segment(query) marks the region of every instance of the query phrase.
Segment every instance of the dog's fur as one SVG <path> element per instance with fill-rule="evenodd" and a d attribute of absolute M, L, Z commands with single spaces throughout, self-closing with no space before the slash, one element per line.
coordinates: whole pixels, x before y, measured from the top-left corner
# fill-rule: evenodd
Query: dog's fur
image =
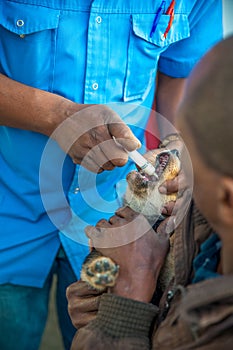
<path fill-rule="evenodd" d="M 149 161 L 154 165 L 157 176 L 151 175 L 152 176 L 147 175 L 142 171 L 131 171 L 127 176 L 128 186 L 124 198 L 124 204 L 128 206 L 135 211 L 141 213 L 147 218 L 151 225 L 155 227 L 164 218 L 161 214 L 162 208 L 167 202 L 176 200 L 176 194 L 167 195 L 159 193 L 159 186 L 165 181 L 173 178 L 180 172 L 180 162 L 178 152 L 177 150 L 168 151 L 166 150 L 157 154 L 150 152 Z M 101 291 L 114 285 L 119 272 L 119 267 L 109 258 L 103 256 L 93 249 L 84 261 L 81 273 L 81 279 L 86 282 L 94 288 Z M 173 275 L 174 264 L 173 263 L 173 235 L 170 239 L 170 250 L 165 263 L 160 274 L 159 283 L 162 289 L 164 289 L 171 279 Z"/>

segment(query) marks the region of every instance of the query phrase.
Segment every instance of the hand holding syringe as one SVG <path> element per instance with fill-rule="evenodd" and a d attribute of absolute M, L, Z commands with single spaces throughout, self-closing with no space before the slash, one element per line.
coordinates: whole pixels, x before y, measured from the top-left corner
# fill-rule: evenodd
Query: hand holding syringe
<path fill-rule="evenodd" d="M 153 175 L 156 177 L 158 177 L 156 173 L 155 174 L 155 169 L 153 165 L 136 150 L 132 151 L 129 151 L 122 146 L 115 138 L 113 135 L 113 138 L 115 142 L 119 147 L 124 148 L 124 149 L 127 153 L 130 159 L 142 169 L 145 173 L 149 175 Z"/>

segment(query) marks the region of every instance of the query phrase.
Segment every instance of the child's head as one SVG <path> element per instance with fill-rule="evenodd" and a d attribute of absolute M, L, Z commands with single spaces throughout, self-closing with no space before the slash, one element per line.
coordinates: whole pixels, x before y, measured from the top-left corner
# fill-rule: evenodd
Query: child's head
<path fill-rule="evenodd" d="M 233 36 L 217 44 L 200 62 L 193 71 L 188 81 L 184 98 L 177 113 L 177 125 L 186 144 L 189 150 L 193 164 L 194 174 L 194 197 L 200 209 L 219 234 L 230 230 L 233 226 Z"/>

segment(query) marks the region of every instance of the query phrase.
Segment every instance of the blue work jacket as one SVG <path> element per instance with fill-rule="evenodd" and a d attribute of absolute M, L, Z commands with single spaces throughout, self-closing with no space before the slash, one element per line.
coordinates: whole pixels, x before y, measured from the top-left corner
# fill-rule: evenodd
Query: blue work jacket
<path fill-rule="evenodd" d="M 144 133 L 155 90 L 156 74 L 158 70 L 177 79 L 187 77 L 193 67 L 203 54 L 222 37 L 222 16 L 220 0 L 177 0 L 175 6 L 175 15 L 170 29 L 165 38 L 164 34 L 172 17 L 166 12 L 172 0 L 148 0 L 0 0 L 0 72 L 10 78 L 27 85 L 63 96 L 78 103 L 91 104 L 106 104 L 116 110 L 144 144 Z M 93 174 L 79 166 L 75 167 L 70 158 L 65 155 L 55 141 L 49 140 L 45 135 L 20 129 L 0 126 L 0 283 L 10 283 L 42 287 L 61 243 L 78 278 L 81 264 L 88 250 L 84 229 L 87 224 L 94 224 L 101 218 L 109 218 L 121 204 L 121 195 L 125 185 L 124 181 L 126 174 L 133 166 L 129 161 L 125 167 L 97 175 Z M 151 35 L 153 25 L 160 5 L 163 5 L 163 11 Z"/>

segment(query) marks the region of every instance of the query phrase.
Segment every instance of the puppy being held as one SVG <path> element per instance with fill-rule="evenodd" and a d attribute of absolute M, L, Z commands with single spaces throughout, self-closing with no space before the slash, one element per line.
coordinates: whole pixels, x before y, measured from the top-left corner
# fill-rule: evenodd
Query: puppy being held
<path fill-rule="evenodd" d="M 156 151 L 150 151 L 145 156 L 148 160 L 155 168 L 155 175 L 148 175 L 142 170 L 135 170 L 130 172 L 126 177 L 127 183 L 127 188 L 124 197 L 124 206 L 128 206 L 136 212 L 143 214 L 151 225 L 156 228 L 161 221 L 165 218 L 161 213 L 165 204 L 171 201 L 176 201 L 177 197 L 177 193 L 171 194 L 162 194 L 158 191 L 161 184 L 176 177 L 180 171 L 181 165 L 179 157 L 179 152 L 175 149 L 171 150 L 164 150 L 156 154 Z M 112 259 L 103 256 L 93 248 L 84 261 L 81 272 L 81 280 L 84 281 L 93 288 L 101 292 L 105 290 L 109 287 L 113 287 L 119 274 L 120 266 L 116 264 Z M 159 281 L 161 288 L 163 291 L 173 276 L 173 255 L 172 246 L 173 248 L 174 235 L 170 236 L 170 249 L 163 267 L 161 271 Z"/>

